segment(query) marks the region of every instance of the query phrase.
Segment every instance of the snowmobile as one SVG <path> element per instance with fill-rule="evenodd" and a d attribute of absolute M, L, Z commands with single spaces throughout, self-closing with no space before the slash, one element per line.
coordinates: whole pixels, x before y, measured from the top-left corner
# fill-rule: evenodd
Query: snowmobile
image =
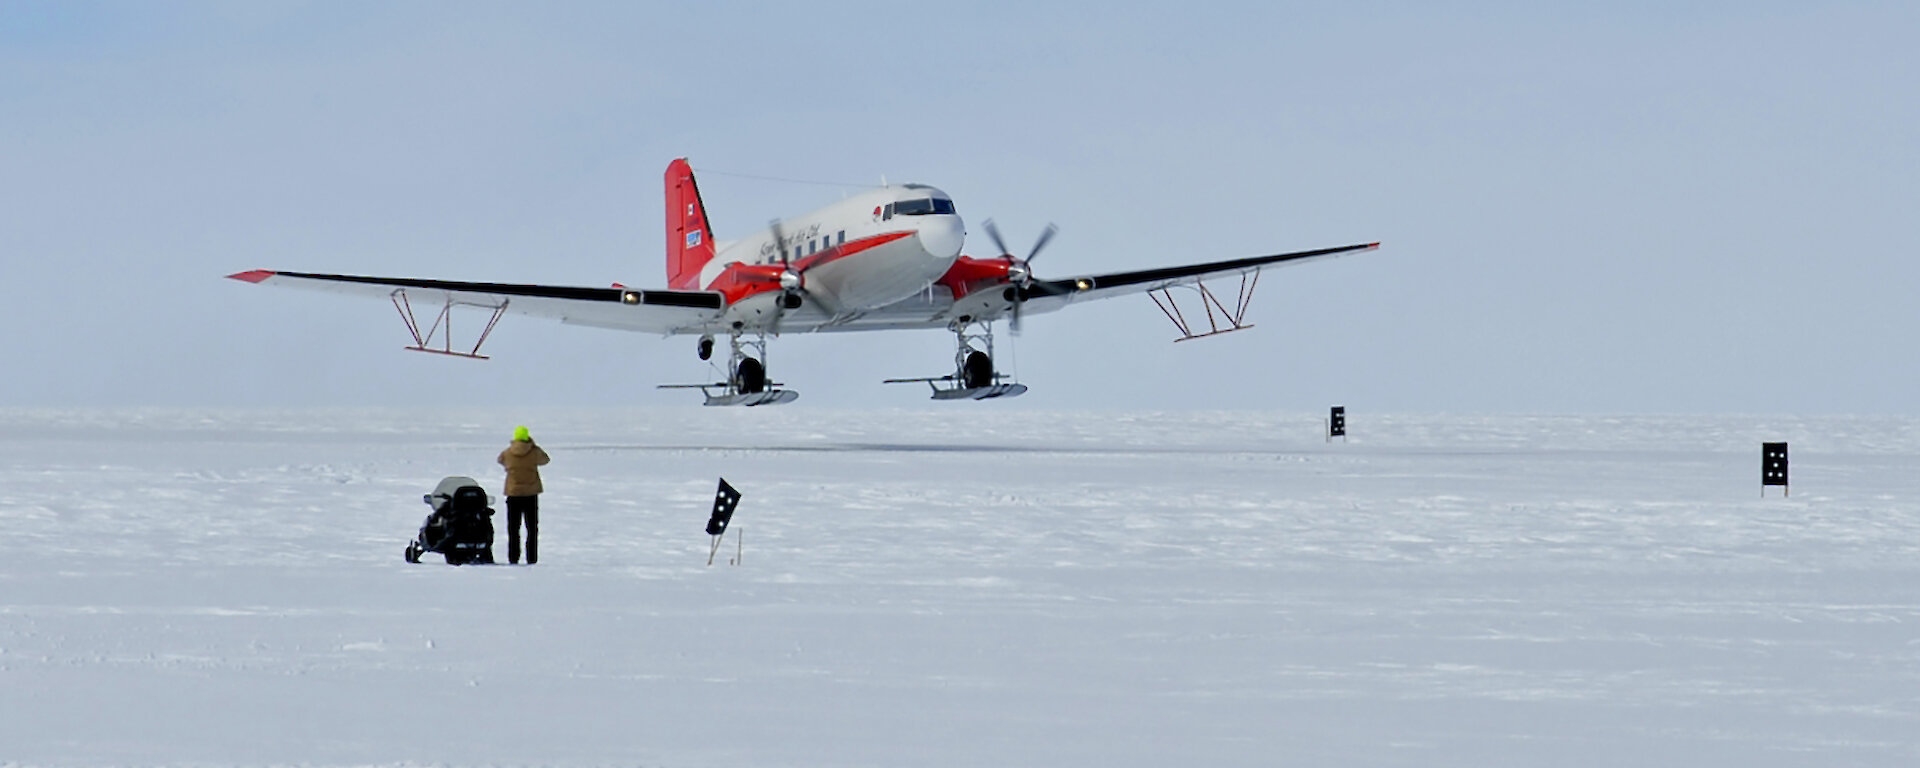
<path fill-rule="evenodd" d="M 432 552 L 442 553 L 447 564 L 494 563 L 492 548 L 495 532 L 490 518 L 496 513 L 489 505 L 489 498 L 485 490 L 473 478 L 455 476 L 443 478 L 431 494 L 426 494 L 422 499 L 433 509 L 422 525 L 416 538 L 407 545 L 404 557 L 408 563 L 418 563 L 422 554 Z"/>

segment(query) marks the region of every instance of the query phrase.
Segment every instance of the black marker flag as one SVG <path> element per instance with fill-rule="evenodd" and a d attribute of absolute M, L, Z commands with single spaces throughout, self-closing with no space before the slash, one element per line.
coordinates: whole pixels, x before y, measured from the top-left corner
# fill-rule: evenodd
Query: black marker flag
<path fill-rule="evenodd" d="M 734 511 L 741 497 L 741 493 L 728 484 L 722 477 L 719 483 L 712 514 L 706 528 L 707 534 L 714 536 L 723 535 L 730 522 Z"/>
<path fill-rule="evenodd" d="M 1764 442 L 1762 460 L 1762 492 L 1764 496 L 1766 486 L 1777 485 L 1787 489 L 1789 484 L 1788 479 L 1789 462 L 1787 442 Z M 1790 496 L 1790 488 L 1786 491 Z"/>

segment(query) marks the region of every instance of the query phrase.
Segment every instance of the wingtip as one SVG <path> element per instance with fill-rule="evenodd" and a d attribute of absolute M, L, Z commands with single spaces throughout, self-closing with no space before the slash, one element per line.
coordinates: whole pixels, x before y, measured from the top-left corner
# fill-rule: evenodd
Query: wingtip
<path fill-rule="evenodd" d="M 275 272 L 266 270 L 250 270 L 237 273 L 226 276 L 229 278 L 243 281 L 251 283 L 258 283 L 262 282 L 276 274 Z"/>

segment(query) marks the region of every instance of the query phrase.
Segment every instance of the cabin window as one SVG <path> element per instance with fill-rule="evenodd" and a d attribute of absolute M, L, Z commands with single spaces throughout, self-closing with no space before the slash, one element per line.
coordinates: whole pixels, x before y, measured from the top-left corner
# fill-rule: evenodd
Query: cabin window
<path fill-rule="evenodd" d="M 840 230 L 837 235 L 837 241 L 836 245 L 844 245 L 846 241 L 845 230 Z"/>
<path fill-rule="evenodd" d="M 817 253 L 818 249 L 818 240 L 810 240 L 808 250 L 809 254 Z"/>
<path fill-rule="evenodd" d="M 890 203 L 885 206 L 883 216 L 883 220 L 889 220 L 893 217 L 895 210 L 895 205 Z"/>

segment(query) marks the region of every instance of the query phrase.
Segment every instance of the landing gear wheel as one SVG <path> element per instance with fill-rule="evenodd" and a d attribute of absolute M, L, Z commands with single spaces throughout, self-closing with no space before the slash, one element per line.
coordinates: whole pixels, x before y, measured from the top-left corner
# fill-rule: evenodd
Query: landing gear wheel
<path fill-rule="evenodd" d="M 763 364 L 757 359 L 748 357 L 742 359 L 735 373 L 735 382 L 737 391 L 744 394 L 755 394 L 765 391 L 767 382 L 766 372 Z"/>
<path fill-rule="evenodd" d="M 991 359 L 986 353 L 978 350 L 973 350 L 966 356 L 963 366 L 963 386 L 968 389 L 983 388 L 993 384 L 993 375 L 994 371 Z"/>

